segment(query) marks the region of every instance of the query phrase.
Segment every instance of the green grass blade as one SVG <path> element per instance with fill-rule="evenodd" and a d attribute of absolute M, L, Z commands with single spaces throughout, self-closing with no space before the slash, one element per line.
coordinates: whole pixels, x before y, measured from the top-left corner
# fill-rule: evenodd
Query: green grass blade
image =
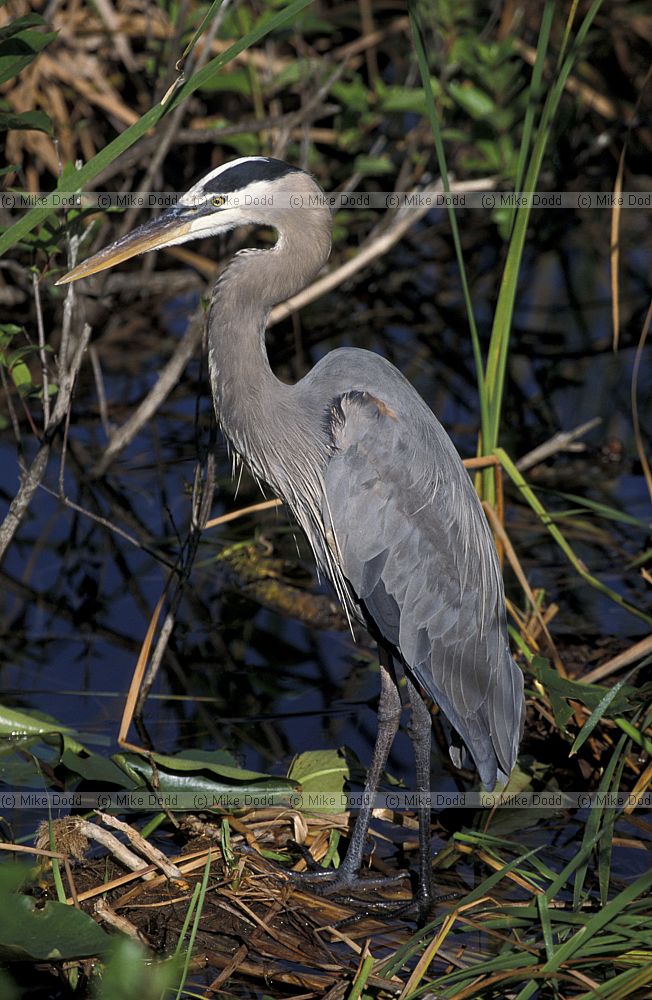
<path fill-rule="evenodd" d="M 554 0 L 548 0 L 544 8 L 537 46 L 535 63 L 533 68 L 531 81 L 528 93 L 528 101 L 523 125 L 523 129 L 517 164 L 515 180 L 515 191 L 520 192 L 524 177 L 527 159 L 531 146 L 535 114 L 538 106 L 542 91 L 542 79 L 555 5 Z M 517 211 L 516 207 L 512 214 L 512 227 Z"/>
<path fill-rule="evenodd" d="M 489 398 L 489 436 L 485 443 L 485 451 L 489 452 L 497 446 L 510 335 L 522 257 L 531 208 L 526 202 L 518 208 L 515 220 L 497 301 L 488 354 L 485 385 Z M 575 62 L 578 52 L 601 5 L 603 0 L 594 0 L 582 23 L 568 56 L 564 61 L 546 100 L 525 179 L 525 190 L 532 191 L 536 189 L 543 159 L 553 121 L 568 77 Z"/>
<path fill-rule="evenodd" d="M 542 974 L 554 974 L 566 962 L 578 954 L 582 954 L 583 946 L 592 941 L 602 928 L 612 923 L 625 908 L 640 895 L 647 893 L 652 886 L 652 868 L 622 891 L 602 909 L 589 917 L 585 924 L 570 938 L 557 948 L 552 958 L 545 963 L 541 970 Z M 516 1000 L 528 1000 L 539 987 L 537 982 L 531 981 L 518 995 Z"/>
<path fill-rule="evenodd" d="M 585 742 L 605 714 L 610 705 L 616 697 L 624 685 L 629 681 L 631 674 L 628 675 L 610 689 L 606 693 L 582 727 L 576 738 L 570 751 L 569 756 L 575 755 Z"/>
<path fill-rule="evenodd" d="M 213 20 L 225 0 L 214 0 L 208 8 L 200 24 L 185 48 L 176 65 L 177 69 L 181 72 L 184 63 L 194 48 L 197 42 L 207 27 Z"/>
<path fill-rule="evenodd" d="M 582 561 L 577 556 L 536 495 L 503 448 L 495 447 L 494 452 L 508 476 L 519 490 L 524 499 L 535 512 L 567 558 L 581 577 L 592 587 L 606 596 L 621 607 L 652 626 L 652 617 L 629 603 L 620 595 L 590 573 Z"/>
<path fill-rule="evenodd" d="M 404 944 L 377 969 L 378 974 L 384 977 L 390 978 L 414 955 L 419 951 L 425 941 L 430 940 L 447 914 L 440 915 L 423 927 Z M 506 875 L 538 852 L 541 848 L 537 847 L 526 852 L 505 865 L 499 870 L 494 872 L 478 886 L 456 903 L 458 907 L 466 906 L 483 896 L 490 895 L 493 888 Z"/>
<path fill-rule="evenodd" d="M 193 923 L 188 942 L 184 964 L 175 1000 L 180 1000 L 188 974 L 194 946 L 204 905 L 207 890 L 212 858 L 209 848 L 201 884 L 196 886 L 191 905 L 195 905 L 195 911 Z M 184 938 L 180 936 L 177 949 Z M 184 925 L 184 937 L 187 926 L 187 921 Z M 192 910 L 189 906 L 188 919 Z"/>
<path fill-rule="evenodd" d="M 576 1000 L 617 1000 L 641 996 L 640 989 L 652 982 L 652 962 L 649 955 L 647 963 L 641 968 L 628 969 L 606 982 L 599 985 L 588 993 L 583 994 Z"/>
<path fill-rule="evenodd" d="M 433 136 L 438 167 L 442 180 L 444 191 L 449 192 L 450 188 L 444 147 L 430 78 L 430 74 L 424 46 L 421 28 L 414 0 L 410 1 L 408 7 L 412 33 L 416 55 L 426 100 L 426 106 Z M 449 205 L 447 209 L 448 213 L 470 331 L 479 393 L 481 422 L 484 437 L 488 415 L 484 385 L 484 364 L 466 272 L 458 224 L 454 207 Z"/>
<path fill-rule="evenodd" d="M 373 956 L 369 954 L 363 960 L 362 965 L 357 974 L 352 986 L 351 990 L 348 995 L 348 1000 L 359 1000 L 366 986 L 369 977 L 373 969 L 374 964 L 374 960 Z"/>
<path fill-rule="evenodd" d="M 652 741 L 644 733 L 640 731 L 628 720 L 621 717 L 617 717 L 613 720 L 619 727 L 631 740 L 639 745 L 648 756 L 652 755 Z"/>
<path fill-rule="evenodd" d="M 547 956 L 550 960 L 554 953 L 554 946 L 549 903 L 544 894 L 536 896 L 536 902 L 542 930 L 542 934 Z"/>
<path fill-rule="evenodd" d="M 578 506 L 580 510 L 592 512 L 606 519 L 642 529 L 646 531 L 650 530 L 651 524 L 642 519 L 627 514 L 609 505 L 588 498 L 573 494 L 559 491 L 552 490 L 547 492 L 551 494 L 570 501 Z"/>
<path fill-rule="evenodd" d="M 602 825 L 601 835 L 598 847 L 598 879 L 600 890 L 601 902 L 603 906 L 607 904 L 612 863 L 613 839 L 617 810 L 614 806 L 605 809 Z M 614 751 L 614 755 L 617 759 L 617 764 L 611 784 L 611 792 L 618 792 L 621 786 L 623 773 L 631 745 L 627 737 L 621 737 Z"/>
<path fill-rule="evenodd" d="M 582 848 L 590 848 L 596 845 L 600 839 L 600 830 L 605 808 L 597 803 L 590 811 L 584 830 Z M 627 742 L 626 736 L 621 738 L 605 770 L 598 787 L 598 792 L 606 793 L 613 789 L 613 779 L 617 764 L 622 758 L 623 750 Z M 581 904 L 584 882 L 588 868 L 589 854 L 587 854 L 585 860 L 576 872 L 573 890 L 573 909 L 578 910 Z"/>

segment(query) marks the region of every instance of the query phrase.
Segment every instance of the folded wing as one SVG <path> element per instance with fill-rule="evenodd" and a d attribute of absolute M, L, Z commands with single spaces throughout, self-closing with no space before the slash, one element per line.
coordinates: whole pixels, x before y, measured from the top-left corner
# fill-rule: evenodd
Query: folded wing
<path fill-rule="evenodd" d="M 523 679 L 508 649 L 502 582 L 493 540 L 473 486 L 450 441 L 434 416 L 424 412 L 408 423 L 401 413 L 368 392 L 353 391 L 340 396 L 332 407 L 330 428 L 333 450 L 325 474 L 324 522 L 332 537 L 346 577 L 367 619 L 396 651 L 432 699 L 436 701 L 469 750 L 486 788 L 506 780 L 515 762 L 523 725 Z M 455 764 L 461 765 L 459 750 L 454 744 L 450 753 Z"/>

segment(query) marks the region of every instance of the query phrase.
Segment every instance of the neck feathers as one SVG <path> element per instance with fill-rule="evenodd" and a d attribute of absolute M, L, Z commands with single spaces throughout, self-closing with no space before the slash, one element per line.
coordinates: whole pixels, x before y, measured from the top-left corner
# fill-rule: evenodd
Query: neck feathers
<path fill-rule="evenodd" d="M 280 382 L 270 368 L 265 342 L 265 333 L 268 316 L 273 306 L 300 291 L 315 277 L 327 259 L 330 251 L 331 216 L 327 208 L 286 208 L 282 212 L 282 221 L 272 219 L 279 233 L 278 241 L 272 250 L 252 251 L 235 257 L 215 287 L 209 317 L 209 369 L 216 416 L 229 442 L 257 477 L 278 490 L 282 484 L 276 482 L 269 465 L 268 455 L 275 435 L 287 436 L 288 427 L 297 426 L 296 415 L 292 414 L 293 400 L 292 387 Z"/>

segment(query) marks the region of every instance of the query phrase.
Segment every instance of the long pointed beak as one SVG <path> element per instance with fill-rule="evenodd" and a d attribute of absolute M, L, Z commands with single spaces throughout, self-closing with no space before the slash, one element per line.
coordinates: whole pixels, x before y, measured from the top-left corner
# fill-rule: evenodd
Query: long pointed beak
<path fill-rule="evenodd" d="M 163 247 L 175 242 L 190 231 L 191 223 L 187 216 L 184 218 L 183 210 L 176 207 L 167 211 L 157 218 L 139 227 L 97 253 L 58 279 L 54 284 L 62 285 L 84 278 L 109 268 L 127 259 L 154 249 Z"/>

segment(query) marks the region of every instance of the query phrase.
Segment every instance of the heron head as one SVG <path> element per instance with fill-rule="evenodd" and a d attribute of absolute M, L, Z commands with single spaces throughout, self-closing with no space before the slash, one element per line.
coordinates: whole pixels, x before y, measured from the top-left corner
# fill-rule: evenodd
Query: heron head
<path fill-rule="evenodd" d="M 182 196 L 176 205 L 101 250 L 57 280 L 56 285 L 66 284 L 102 271 L 132 257 L 152 250 L 181 244 L 196 239 L 225 233 L 241 225 L 252 224 L 278 226 L 293 206 L 297 191 L 302 204 L 304 195 L 322 193 L 309 175 L 277 159 L 257 156 L 241 158 L 222 165 L 207 175 Z"/>

